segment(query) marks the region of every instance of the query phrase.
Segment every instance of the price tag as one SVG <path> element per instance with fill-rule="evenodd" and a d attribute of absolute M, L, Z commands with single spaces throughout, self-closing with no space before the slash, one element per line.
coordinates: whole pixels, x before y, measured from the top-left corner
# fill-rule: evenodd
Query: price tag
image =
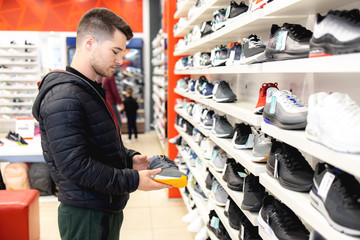
<path fill-rule="evenodd" d="M 231 5 L 227 7 L 225 15 L 225 19 L 228 19 L 230 14 L 231 6 Z"/>
<path fill-rule="evenodd" d="M 276 44 L 276 50 L 285 50 L 287 37 L 288 33 L 287 31 L 280 31 L 278 34 L 278 36 Z"/>
<path fill-rule="evenodd" d="M 329 190 L 335 178 L 335 175 L 329 172 L 326 172 L 320 184 L 318 191 L 318 193 L 324 201 L 325 201 Z"/>
<path fill-rule="evenodd" d="M 229 197 L 226 202 L 225 209 L 226 212 L 229 212 L 230 201 Z"/>
<path fill-rule="evenodd" d="M 242 178 L 244 178 L 248 175 L 246 173 L 242 172 L 237 172 L 237 174 Z"/>
<path fill-rule="evenodd" d="M 214 216 L 215 217 L 212 217 L 210 225 L 214 228 L 217 229 L 219 229 L 219 222 L 220 222 L 219 218 L 218 218 Z"/>
<path fill-rule="evenodd" d="M 275 112 L 276 106 L 276 96 L 272 95 L 274 96 L 271 96 L 271 101 L 269 113 L 272 114 L 276 113 Z"/>
<path fill-rule="evenodd" d="M 214 87 L 212 93 L 215 94 L 218 88 L 218 86 L 221 84 L 218 82 L 216 82 Z"/>
<path fill-rule="evenodd" d="M 204 31 L 206 26 L 206 22 L 203 22 L 203 23 L 200 30 L 202 33 Z"/>
<path fill-rule="evenodd" d="M 211 160 L 213 163 L 218 155 L 218 151 L 213 151 L 212 157 Z"/>
<path fill-rule="evenodd" d="M 278 154 L 275 154 L 275 159 L 274 174 L 274 178 L 278 178 Z"/>

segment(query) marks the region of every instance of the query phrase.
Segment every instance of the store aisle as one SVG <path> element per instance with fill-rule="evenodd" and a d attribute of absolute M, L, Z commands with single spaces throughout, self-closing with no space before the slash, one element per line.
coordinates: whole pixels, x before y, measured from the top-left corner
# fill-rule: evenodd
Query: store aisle
<path fill-rule="evenodd" d="M 130 240 L 189 240 L 194 238 L 195 234 L 191 234 L 186 229 L 187 225 L 180 220 L 187 212 L 186 208 L 182 199 L 168 199 L 167 194 L 167 189 L 155 191 L 149 192 L 138 191 L 132 194 L 124 213 L 124 220 L 121 232 L 121 239 Z M 57 208 L 59 203 L 53 198 L 42 197 L 40 201 L 40 220 L 41 240 L 60 240 L 57 224 Z M 144 133 L 139 135 L 139 141 L 125 144 L 129 148 L 133 148 L 150 157 L 155 154 L 162 154 L 164 153 L 160 146 L 155 132 Z M 127 139 L 127 135 L 123 135 L 123 140 Z"/>

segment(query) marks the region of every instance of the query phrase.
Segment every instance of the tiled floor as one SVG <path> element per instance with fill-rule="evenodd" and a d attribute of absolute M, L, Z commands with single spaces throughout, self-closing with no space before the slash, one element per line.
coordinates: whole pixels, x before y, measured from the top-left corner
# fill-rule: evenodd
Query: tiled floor
<path fill-rule="evenodd" d="M 148 192 L 138 191 L 132 193 L 127 206 L 124 211 L 124 221 L 121 230 L 120 238 L 127 240 L 187 240 L 194 239 L 195 234 L 189 233 L 186 229 L 187 225 L 181 221 L 182 216 L 186 214 L 187 211 L 182 199 L 168 199 L 167 194 L 167 189 L 162 190 Z M 57 224 L 57 208 L 59 203 L 53 198 L 42 198 L 40 201 L 40 220 L 41 240 L 60 240 Z M 161 148 L 155 132 L 148 133 L 139 135 L 139 141 L 131 143 L 125 144 L 128 148 L 131 148 L 149 156 L 156 154 L 163 154 L 164 152 Z M 128 135 L 123 135 L 124 141 Z"/>

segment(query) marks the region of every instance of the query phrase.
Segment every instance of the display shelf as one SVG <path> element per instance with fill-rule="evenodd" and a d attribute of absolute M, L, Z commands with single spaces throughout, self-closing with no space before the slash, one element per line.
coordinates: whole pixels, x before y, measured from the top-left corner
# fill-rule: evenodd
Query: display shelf
<path fill-rule="evenodd" d="M 187 187 L 197 207 L 199 214 L 200 215 L 202 219 L 205 224 L 209 221 L 209 215 L 208 217 L 209 211 L 209 210 L 207 206 L 207 201 L 203 200 L 200 196 L 197 195 L 192 187 L 188 185 L 188 187 Z"/>
<path fill-rule="evenodd" d="M 179 108 L 175 108 L 175 111 L 181 116 L 189 122 L 196 128 L 205 136 L 208 137 L 210 133 L 210 131 L 205 129 L 199 124 L 194 121 L 194 119 L 189 116 L 184 110 L 184 109 Z"/>
<path fill-rule="evenodd" d="M 262 239 L 263 240 L 272 240 L 272 239 L 260 225 L 259 224 L 258 230 L 259 234 Z"/>
<path fill-rule="evenodd" d="M 190 204 L 189 203 L 189 200 L 190 202 L 189 198 L 185 192 L 185 189 L 183 188 L 179 188 L 179 190 L 180 192 L 185 205 L 189 213 L 190 212 L 192 211 Z"/>
<path fill-rule="evenodd" d="M 217 145 L 221 148 L 229 155 L 242 165 L 242 166 L 250 171 L 253 175 L 257 176 L 261 173 L 265 172 L 265 165 L 261 163 L 256 163 L 252 161 L 253 157 L 252 156 L 252 150 L 238 150 L 234 148 L 232 143 L 232 139 L 219 138 L 217 137 L 212 133 L 210 135 L 210 139 Z"/>
<path fill-rule="evenodd" d="M 219 240 L 213 232 L 207 227 L 207 231 L 211 240 Z"/>
<path fill-rule="evenodd" d="M 234 229 L 230 226 L 228 218 L 225 216 L 224 212 L 225 208 L 220 206 L 216 205 L 215 201 L 211 195 L 209 198 L 209 200 L 214 207 L 214 209 L 218 216 L 220 220 L 224 226 L 228 233 L 232 240 L 233 239 L 239 239 L 238 234 L 239 236 L 239 231 Z"/>
<path fill-rule="evenodd" d="M 35 137 L 34 139 L 25 141 L 29 144 L 28 145 L 22 146 L 19 145 L 15 142 L 9 140 L 5 138 L 0 140 L 4 143 L 4 145 L 0 147 L 0 162 L 44 162 L 43 154 L 41 145 L 41 141 L 40 137 Z"/>
<path fill-rule="evenodd" d="M 181 70 L 175 70 L 174 73 L 179 75 L 194 74 L 204 75 L 211 74 L 232 74 L 255 73 L 310 73 L 308 72 L 317 73 L 335 73 L 352 72 L 356 73 L 360 72 L 360 69 L 357 64 L 360 60 L 360 53 L 353 53 L 351 54 L 347 54 L 313 58 L 307 58 L 290 60 L 269 62 L 260 63 L 248 65 L 226 66 L 219 67 L 201 68 L 196 69 L 196 68 Z M 339 64 L 340 61 L 343 64 Z"/>
<path fill-rule="evenodd" d="M 232 103 L 220 103 L 215 101 L 211 99 L 202 98 L 202 97 L 196 94 L 190 93 L 180 89 L 175 88 L 174 92 L 182 96 L 203 104 L 207 107 L 242 120 L 256 127 L 260 126 L 262 119 L 262 115 L 257 115 L 253 113 L 254 106 L 253 103 L 247 102 L 240 102 L 240 101 Z"/>
<path fill-rule="evenodd" d="M 351 240 L 360 239 L 354 237 L 343 234 L 337 231 L 330 226 L 326 220 L 310 203 L 310 197 L 309 193 L 302 193 L 289 190 L 284 188 L 273 178 L 266 173 L 263 173 L 259 175 L 260 177 L 260 183 L 269 191 L 273 194 L 281 201 L 285 204 L 297 215 L 302 219 L 308 223 L 311 227 L 315 229 L 328 240 Z"/>
<path fill-rule="evenodd" d="M 196 1 L 194 0 L 185 0 L 181 1 L 178 1 L 177 4 L 177 10 L 174 15 L 174 19 L 177 19 L 181 17 L 186 17 L 189 10 L 194 4 L 195 6 Z"/>
<path fill-rule="evenodd" d="M 7 103 L 5 102 L 1 102 L 1 105 L 4 106 L 33 106 L 33 102 L 22 102 L 18 103 L 12 102 Z"/>
<path fill-rule="evenodd" d="M 38 95 L 36 94 L 16 94 L 10 95 L 0 94 L 0 98 L 34 98 Z M 0 92 L 1 94 L 1 89 Z"/>
<path fill-rule="evenodd" d="M 234 191 L 229 188 L 228 188 L 227 184 L 222 178 L 222 173 L 217 172 L 214 168 L 210 166 L 209 169 L 209 170 L 225 190 L 231 198 L 237 205 L 252 224 L 254 226 L 258 226 L 258 223 L 257 219 L 258 213 L 256 212 L 252 212 L 245 210 L 241 209 L 241 205 L 243 200 L 243 192 L 238 191 Z"/>
<path fill-rule="evenodd" d="M 204 157 L 201 149 L 199 145 L 193 140 L 192 136 L 190 136 L 182 130 L 181 130 L 179 126 L 175 126 L 175 128 L 188 144 L 193 151 L 195 152 L 198 157 L 204 161 L 206 161 Z"/>
<path fill-rule="evenodd" d="M 330 149 L 322 145 L 309 140 L 306 138 L 305 131 L 301 130 L 286 130 L 282 129 L 264 122 L 260 125 L 263 132 L 273 137 L 309 154 L 319 159 L 343 170 L 353 175 L 358 178 L 360 178 L 360 154 L 349 154 L 337 152 Z"/>

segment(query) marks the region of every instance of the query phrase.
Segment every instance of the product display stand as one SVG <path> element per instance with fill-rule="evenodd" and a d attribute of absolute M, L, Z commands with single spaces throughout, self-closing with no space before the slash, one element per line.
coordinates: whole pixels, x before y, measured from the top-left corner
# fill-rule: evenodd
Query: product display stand
<path fill-rule="evenodd" d="M 360 155 L 337 152 L 307 139 L 304 130 L 284 130 L 264 122 L 262 116 L 253 113 L 262 83 L 269 82 L 278 82 L 281 90 L 291 90 L 306 103 L 309 96 L 314 93 L 323 91 L 328 92 L 337 91 L 350 94 L 356 97 L 355 102 L 359 103 L 360 99 L 358 94 L 360 90 L 356 81 L 360 75 L 360 53 L 353 53 L 328 57 L 308 58 L 269 62 L 247 65 L 201 68 L 175 69 L 175 63 L 181 56 L 192 56 L 198 52 L 209 52 L 221 44 L 227 45 L 231 42 L 241 41 L 251 34 L 258 34 L 265 43 L 268 38 L 272 24 L 298 23 L 313 31 L 315 14 L 320 13 L 324 16 L 330 9 L 345 9 L 360 8 L 359 2 L 355 0 L 338 1 L 332 0 L 275 0 L 268 4 L 262 9 L 244 15 L 227 22 L 224 27 L 198 40 L 189 43 L 184 47 L 175 49 L 177 38 L 186 36 L 196 24 L 211 20 L 214 10 L 228 7 L 230 1 L 212 0 L 205 3 L 191 14 L 190 19 L 185 12 L 191 8 L 184 2 L 181 9 L 176 9 L 175 3 L 169 3 L 168 14 L 169 18 L 168 35 L 169 40 L 168 49 L 169 58 L 168 73 L 168 105 L 169 139 L 180 133 L 183 139 L 233 200 L 240 207 L 243 197 L 243 193 L 234 191 L 227 187 L 227 183 L 222 180 L 222 173 L 216 171 L 203 156 L 202 150 L 193 137 L 189 135 L 179 126 L 174 126 L 175 116 L 178 114 L 227 153 L 228 157 L 233 158 L 255 176 L 259 176 L 260 182 L 265 188 L 267 192 L 285 204 L 302 220 L 309 231 L 316 230 L 327 239 L 331 240 L 360 238 L 344 234 L 334 229 L 328 222 L 310 203 L 310 193 L 302 193 L 288 190 L 281 186 L 276 179 L 266 173 L 265 164 L 256 163 L 252 161 L 252 150 L 237 150 L 232 145 L 231 139 L 218 138 L 211 131 L 206 130 L 189 116 L 184 108 L 175 108 L 175 99 L 180 98 L 199 103 L 221 115 L 225 115 L 230 118 L 232 124 L 244 122 L 278 140 L 288 144 L 300 150 L 313 168 L 317 162 L 326 162 L 360 179 Z M 176 87 L 176 81 L 188 75 L 191 79 L 198 79 L 202 74 L 212 83 L 221 80 L 227 80 L 239 99 L 234 103 L 219 103 Z M 239 232 L 230 227 L 223 208 L 216 205 L 211 193 L 205 187 L 205 174 L 186 160 L 186 153 L 182 153 L 179 147 L 179 151 L 183 157 L 191 173 L 208 199 L 206 203 L 194 201 L 199 209 L 215 210 L 232 239 L 239 239 Z M 245 215 L 254 226 L 258 226 L 258 213 L 243 211 Z M 259 225 L 259 234 L 262 239 L 272 239 Z M 173 32 L 173 27 L 179 17 L 183 17 L 181 25 Z M 176 149 L 174 145 L 169 144 L 169 154 L 175 155 Z M 196 198 L 192 186 L 188 185 L 190 196 Z M 204 224 L 207 219 L 203 217 Z"/>
<path fill-rule="evenodd" d="M 152 97 L 154 101 L 154 107 L 153 105 L 154 115 L 154 127 L 159 139 L 159 141 L 163 149 L 165 149 L 165 145 L 167 140 L 166 135 L 166 130 L 167 124 L 166 119 L 167 109 L 166 111 L 167 91 L 167 87 L 166 50 L 166 34 L 162 32 L 162 28 L 152 42 L 153 52 L 153 57 L 152 61 L 153 69 L 153 79 L 152 77 L 153 85 L 153 93 Z"/>

